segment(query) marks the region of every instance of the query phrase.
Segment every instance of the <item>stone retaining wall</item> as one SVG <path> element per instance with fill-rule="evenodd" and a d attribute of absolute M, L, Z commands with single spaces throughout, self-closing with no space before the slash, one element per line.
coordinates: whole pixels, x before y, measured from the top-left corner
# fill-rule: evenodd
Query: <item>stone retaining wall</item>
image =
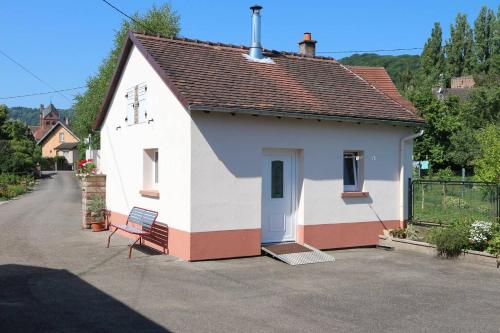
<path fill-rule="evenodd" d="M 82 196 L 82 228 L 86 229 L 90 228 L 90 215 L 89 208 L 92 202 L 91 198 L 96 194 L 106 200 L 106 175 L 93 175 L 91 176 L 85 176 L 81 178 Z"/>

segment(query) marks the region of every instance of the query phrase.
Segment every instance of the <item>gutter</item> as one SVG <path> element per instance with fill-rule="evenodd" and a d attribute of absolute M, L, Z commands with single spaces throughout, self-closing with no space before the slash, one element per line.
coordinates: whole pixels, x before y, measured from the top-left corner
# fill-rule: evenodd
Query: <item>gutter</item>
<path fill-rule="evenodd" d="M 400 197 L 399 196 L 400 205 L 399 209 L 400 221 L 400 227 L 404 229 L 405 224 L 404 217 L 404 200 L 405 196 L 404 189 L 404 183 L 405 181 L 404 176 L 405 172 L 404 163 L 404 146 L 407 141 L 412 140 L 421 136 L 424 134 L 424 130 L 422 128 L 419 132 L 406 137 L 403 137 L 400 141 L 400 153 L 399 151 L 400 159 L 400 168 L 399 183 L 400 187 L 399 191 Z M 407 185 L 410 186 L 410 184 Z"/>
<path fill-rule="evenodd" d="M 426 125 L 425 121 L 411 121 L 395 120 L 375 118 L 351 117 L 347 116 L 327 115 L 321 115 L 309 113 L 297 112 L 289 112 L 266 110 L 246 109 L 236 108 L 238 109 L 219 107 L 215 107 L 195 105 L 191 105 L 187 108 L 191 111 L 216 112 L 236 114 L 258 115 L 279 117 L 308 119 L 337 121 L 342 122 L 361 123 L 381 124 L 420 127 Z"/>

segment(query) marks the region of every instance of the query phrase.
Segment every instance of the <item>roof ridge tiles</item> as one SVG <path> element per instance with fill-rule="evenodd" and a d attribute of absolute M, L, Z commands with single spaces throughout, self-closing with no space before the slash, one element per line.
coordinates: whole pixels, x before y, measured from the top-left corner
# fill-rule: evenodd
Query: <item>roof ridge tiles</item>
<path fill-rule="evenodd" d="M 168 37 L 155 35 L 132 31 L 136 36 L 138 35 L 153 39 L 164 41 L 168 41 L 188 43 L 196 46 L 217 47 L 222 47 L 230 49 L 236 51 L 247 50 L 251 49 L 247 46 L 243 45 L 230 44 L 230 43 L 215 42 L 176 36 Z M 338 62 L 335 58 L 331 57 L 321 56 L 309 57 L 296 52 L 270 49 L 263 48 L 263 53 L 268 53 L 275 55 L 281 55 L 290 56 L 302 59 L 313 60 L 329 61 Z"/>

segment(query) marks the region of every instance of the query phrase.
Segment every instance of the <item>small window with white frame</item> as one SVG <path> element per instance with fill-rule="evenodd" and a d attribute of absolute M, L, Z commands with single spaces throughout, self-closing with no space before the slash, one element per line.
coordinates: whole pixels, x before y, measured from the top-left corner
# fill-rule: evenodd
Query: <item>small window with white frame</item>
<path fill-rule="evenodd" d="M 64 142 L 64 132 L 60 132 L 59 135 L 59 142 Z"/>
<path fill-rule="evenodd" d="M 353 151 L 346 151 L 343 155 L 343 178 L 344 192 L 358 192 L 362 191 L 362 174 L 361 169 L 362 153 Z"/>

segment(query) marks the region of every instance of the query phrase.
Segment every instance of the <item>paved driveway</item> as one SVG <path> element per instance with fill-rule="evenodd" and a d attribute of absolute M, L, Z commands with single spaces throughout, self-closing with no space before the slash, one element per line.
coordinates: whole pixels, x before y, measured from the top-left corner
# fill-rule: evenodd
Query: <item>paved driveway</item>
<path fill-rule="evenodd" d="M 61 172 L 51 179 L 43 180 L 37 190 L 17 200 L 0 205 L 0 332 L 156 332 L 175 331 L 198 332 L 283 332 L 287 331 L 336 332 L 500 332 L 500 270 L 491 267 L 448 261 L 411 253 L 364 249 L 332 251 L 337 262 L 293 267 L 265 257 L 190 263 L 178 261 L 168 256 L 134 252 L 133 260 L 126 260 L 127 241 L 118 238 L 111 249 L 104 248 L 106 233 L 95 233 L 80 230 L 80 193 L 72 174 Z"/>

